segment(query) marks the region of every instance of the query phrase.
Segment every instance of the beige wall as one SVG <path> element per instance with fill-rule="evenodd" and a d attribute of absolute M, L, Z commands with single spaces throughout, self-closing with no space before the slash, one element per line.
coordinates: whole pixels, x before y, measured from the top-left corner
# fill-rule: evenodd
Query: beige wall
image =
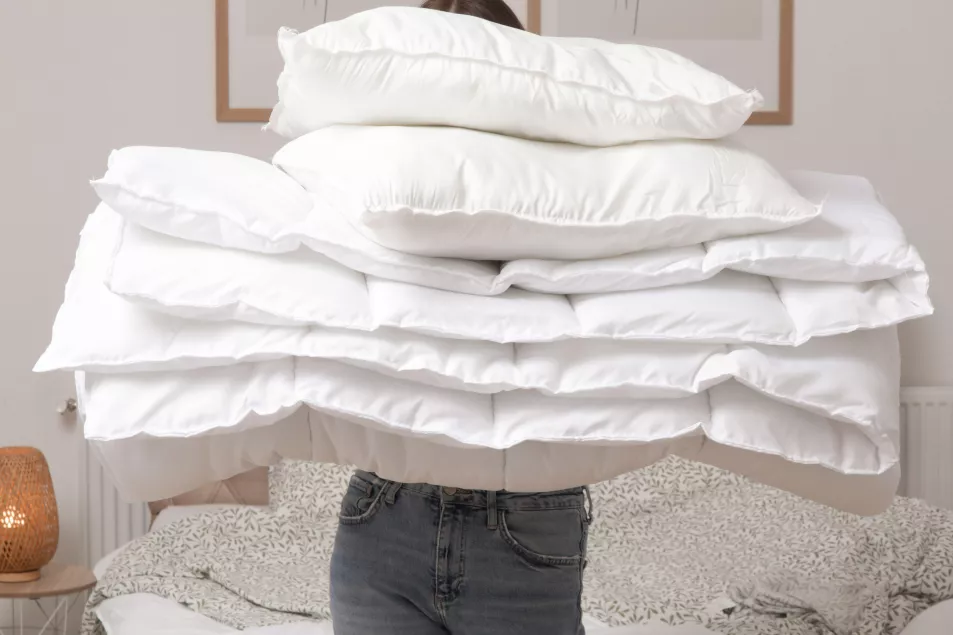
<path fill-rule="evenodd" d="M 101 174 L 110 149 L 129 144 L 175 145 L 236 151 L 266 158 L 280 142 L 252 125 L 219 125 L 214 122 L 212 55 L 212 0 L 8 0 L 0 3 L 0 201 L 0 288 L 3 292 L 0 380 L 0 444 L 31 444 L 40 447 L 51 460 L 62 513 L 63 535 L 61 557 L 78 555 L 78 432 L 54 412 L 57 403 L 72 393 L 69 376 L 31 374 L 30 368 L 48 340 L 51 324 L 71 265 L 79 228 L 96 201 L 86 181 Z M 953 212 L 950 208 L 953 86 L 951 82 L 953 3 L 943 0 L 797 0 L 797 125 L 791 128 L 745 130 L 745 141 L 780 165 L 863 174 L 874 181 L 932 267 L 938 316 L 903 329 L 906 385 L 953 384 L 953 334 L 943 327 L 953 307 L 952 264 Z"/>
<path fill-rule="evenodd" d="M 744 141 L 782 167 L 803 168 L 864 175 L 874 183 L 925 259 L 933 275 L 932 294 L 937 311 L 933 317 L 906 325 L 901 330 L 904 359 L 903 385 L 953 385 L 953 335 L 948 322 L 953 308 L 953 201 L 951 195 L 953 163 L 953 39 L 948 35 L 953 19 L 953 2 L 942 0 L 796 0 L 795 126 L 782 128 L 749 128 L 744 131 Z"/>

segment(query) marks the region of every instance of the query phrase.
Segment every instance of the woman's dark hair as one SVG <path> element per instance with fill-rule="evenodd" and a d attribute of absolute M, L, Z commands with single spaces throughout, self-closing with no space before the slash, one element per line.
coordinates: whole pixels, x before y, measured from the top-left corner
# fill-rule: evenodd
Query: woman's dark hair
<path fill-rule="evenodd" d="M 520 20 L 504 0 L 427 0 L 423 3 L 422 8 L 473 16 L 512 28 L 525 30 Z"/>

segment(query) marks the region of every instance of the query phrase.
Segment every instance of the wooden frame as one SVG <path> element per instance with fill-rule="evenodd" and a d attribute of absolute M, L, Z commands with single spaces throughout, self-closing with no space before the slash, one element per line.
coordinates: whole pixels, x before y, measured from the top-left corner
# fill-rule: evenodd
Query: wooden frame
<path fill-rule="evenodd" d="M 780 40 L 779 63 L 779 108 L 775 111 L 764 111 L 753 113 L 746 124 L 751 125 L 793 125 L 794 93 L 793 87 L 794 79 L 794 0 L 780 0 L 781 20 L 779 36 Z"/>
<path fill-rule="evenodd" d="M 271 108 L 234 108 L 230 107 L 229 54 L 229 0 L 215 0 L 215 27 L 216 117 L 218 122 L 234 122 L 265 123 L 269 121 Z M 779 91 L 779 110 L 754 113 L 748 121 L 748 125 L 791 125 L 793 121 L 794 100 L 793 89 L 794 45 L 794 0 L 781 0 Z M 540 33 L 542 21 L 542 0 L 527 0 L 527 29 L 535 33 Z"/>
<path fill-rule="evenodd" d="M 269 121 L 271 109 L 267 108 L 230 108 L 229 49 L 229 0 L 215 0 L 215 55 L 216 83 L 216 117 L 218 122 L 246 122 L 265 123 Z"/>

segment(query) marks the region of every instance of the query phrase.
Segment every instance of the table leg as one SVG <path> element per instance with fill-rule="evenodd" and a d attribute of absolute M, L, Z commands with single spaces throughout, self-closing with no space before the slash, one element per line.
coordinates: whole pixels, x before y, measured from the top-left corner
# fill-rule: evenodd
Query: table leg
<path fill-rule="evenodd" d="M 56 603 L 53 609 L 49 615 L 44 614 L 47 618 L 47 619 L 43 626 L 38 631 L 37 635 L 44 635 L 49 627 L 52 626 L 55 632 L 57 622 L 56 619 L 60 610 L 64 605 L 65 602 L 67 607 L 69 596 L 57 597 L 55 600 Z M 38 606 L 43 610 L 39 603 Z"/>

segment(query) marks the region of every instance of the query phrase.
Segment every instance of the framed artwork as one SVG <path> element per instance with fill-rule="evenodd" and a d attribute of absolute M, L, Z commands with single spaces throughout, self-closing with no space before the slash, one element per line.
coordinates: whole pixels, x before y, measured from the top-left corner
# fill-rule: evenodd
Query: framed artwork
<path fill-rule="evenodd" d="M 585 0 L 509 0 L 511 6 L 529 30 L 546 35 L 570 37 L 594 37 L 622 43 L 639 43 L 675 51 L 723 75 L 743 88 L 758 88 L 765 95 L 765 109 L 752 115 L 749 125 L 790 125 L 793 121 L 793 44 L 794 0 Z M 275 39 L 281 26 L 303 30 L 379 6 L 418 6 L 422 0 L 216 0 L 216 114 L 219 122 L 267 122 L 277 97 L 276 80 L 283 66 Z"/>

